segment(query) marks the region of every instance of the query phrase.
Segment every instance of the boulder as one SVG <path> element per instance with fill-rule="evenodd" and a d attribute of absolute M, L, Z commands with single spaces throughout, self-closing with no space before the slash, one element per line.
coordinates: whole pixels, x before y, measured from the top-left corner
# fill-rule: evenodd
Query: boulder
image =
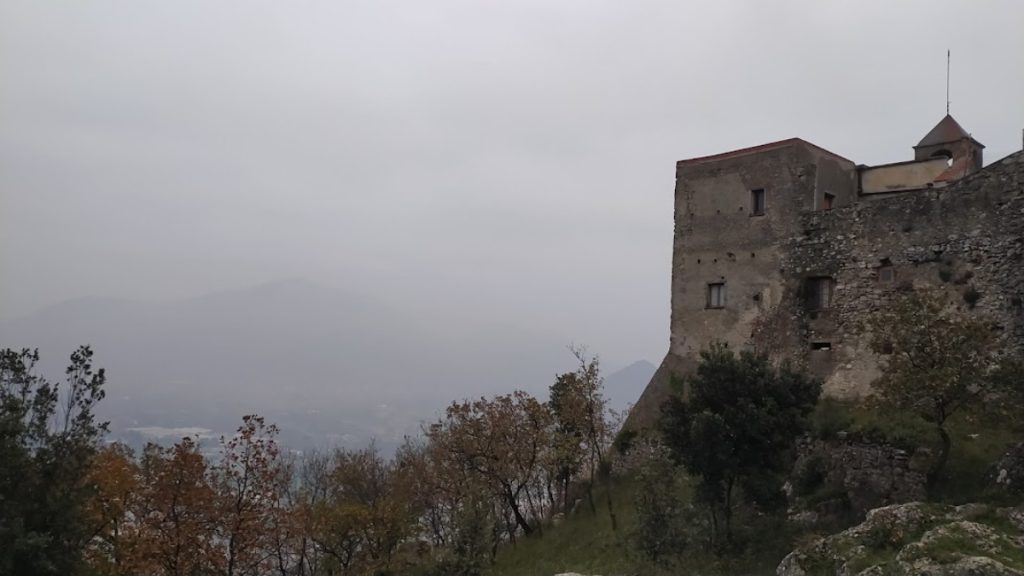
<path fill-rule="evenodd" d="M 1024 494 L 1024 441 L 1012 447 L 1000 458 L 995 467 L 995 480 L 996 484 L 1015 493 Z"/>
<path fill-rule="evenodd" d="M 779 576 L 804 576 L 823 574 L 842 576 L 924 575 L 1024 576 L 1024 532 L 1007 526 L 1001 514 L 984 505 L 947 506 L 915 502 L 878 508 L 869 512 L 864 522 L 845 531 L 820 539 L 789 554 L 776 569 Z"/>

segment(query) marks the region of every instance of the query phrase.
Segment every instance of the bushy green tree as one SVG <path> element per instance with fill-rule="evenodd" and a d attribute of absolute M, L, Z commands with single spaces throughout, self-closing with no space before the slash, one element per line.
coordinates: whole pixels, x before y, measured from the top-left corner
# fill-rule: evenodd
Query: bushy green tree
<path fill-rule="evenodd" d="M 657 450 L 641 467 L 637 476 L 639 488 L 635 495 L 636 523 L 631 538 L 635 549 L 643 559 L 660 568 L 671 568 L 685 550 L 687 543 L 686 530 L 687 512 L 681 484 L 683 476 L 677 472 L 673 464 L 662 450 Z"/>
<path fill-rule="evenodd" d="M 892 307 L 880 311 L 868 321 L 873 349 L 884 355 L 882 375 L 875 384 L 881 401 L 898 409 L 913 412 L 934 426 L 941 442 L 940 453 L 929 474 L 929 482 L 934 484 L 945 467 L 951 448 L 951 438 L 945 426 L 950 416 L 997 388 L 1001 383 L 993 374 L 995 346 L 992 329 L 985 322 L 956 311 L 939 296 L 914 293 L 899 300 Z M 1013 371 L 1012 365 L 1007 364 L 1007 378 Z"/>
<path fill-rule="evenodd" d="M 718 343 L 701 352 L 701 361 L 695 374 L 689 380 L 689 397 L 674 395 L 663 405 L 661 425 L 664 441 L 674 456 L 697 480 L 695 500 L 709 511 L 712 529 L 711 542 L 717 546 L 732 539 L 732 515 L 739 488 L 750 503 L 767 510 L 774 509 L 785 503 L 780 489 L 787 469 L 787 453 L 808 426 L 807 418 L 813 409 L 821 390 L 821 382 L 786 363 L 776 369 L 765 357 L 746 350 L 737 355 L 724 344 Z"/>
<path fill-rule="evenodd" d="M 91 463 L 107 426 L 97 421 L 93 409 L 103 397 L 104 370 L 93 370 L 91 349 L 83 347 L 72 353 L 63 386 L 51 383 L 33 372 L 39 357 L 38 351 L 0 349 L 0 574 L 78 574 L 84 571 L 83 551 L 91 535 L 88 502 L 93 488 L 88 480 Z"/>

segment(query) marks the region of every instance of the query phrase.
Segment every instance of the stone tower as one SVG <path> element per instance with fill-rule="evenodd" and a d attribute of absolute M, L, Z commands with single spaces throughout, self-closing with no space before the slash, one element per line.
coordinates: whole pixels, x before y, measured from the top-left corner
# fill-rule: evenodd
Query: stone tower
<path fill-rule="evenodd" d="M 955 172 L 959 173 L 960 177 L 980 170 L 983 165 L 983 145 L 966 132 L 952 116 L 947 114 L 914 148 L 915 160 L 922 161 L 939 157 L 947 158 L 950 162 L 950 168 Z"/>
<path fill-rule="evenodd" d="M 991 319 L 1000 339 L 1024 347 L 1024 152 L 1018 152 L 982 169 L 982 146 L 948 114 L 915 147 L 915 160 L 865 167 L 798 138 L 677 162 L 676 173 L 669 352 L 632 411 L 626 425 L 635 430 L 653 425 L 670 390 L 672 375 L 685 376 L 698 365 L 700 352 L 716 340 L 735 348 L 755 348 L 775 359 L 795 360 L 823 379 L 825 395 L 856 398 L 868 392 L 879 371 L 880 358 L 869 348 L 862 321 L 909 290 L 945 291 L 951 304 Z"/>

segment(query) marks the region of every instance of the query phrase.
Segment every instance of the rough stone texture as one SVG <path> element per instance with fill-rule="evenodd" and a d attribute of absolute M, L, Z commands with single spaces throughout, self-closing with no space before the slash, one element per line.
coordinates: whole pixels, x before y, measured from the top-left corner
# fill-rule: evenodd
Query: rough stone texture
<path fill-rule="evenodd" d="M 1017 152 L 945 187 L 866 197 L 857 193 L 857 171 L 852 162 L 796 139 L 723 155 L 680 162 L 677 169 L 670 348 L 666 358 L 629 416 L 629 428 L 653 426 L 673 374 L 685 374 L 695 367 L 701 350 L 717 338 L 735 347 L 752 346 L 778 359 L 787 358 L 803 364 L 825 379 L 824 394 L 835 397 L 859 397 L 868 393 L 879 372 L 878 358 L 868 347 L 862 321 L 904 290 L 937 290 L 947 292 L 953 304 L 991 320 L 998 337 L 1018 346 L 1024 345 L 1024 152 Z M 807 293 L 810 280 L 823 276 L 834 280 L 830 306 L 817 312 L 809 309 Z M 708 283 L 725 283 L 726 302 L 723 308 L 708 307 Z M 751 189 L 765 189 L 768 205 L 763 215 L 750 215 Z M 889 281 L 880 276 L 881 266 L 890 266 L 895 278 Z M 832 197 L 831 210 L 821 199 L 827 194 Z"/>
<path fill-rule="evenodd" d="M 1010 448 L 1000 459 L 996 465 L 995 470 L 995 480 L 996 484 L 1018 494 L 1024 494 L 1024 441 Z"/>
<path fill-rule="evenodd" d="M 1024 344 L 1024 317 L 1021 310 L 1024 297 L 1024 153 L 1017 153 L 940 191 L 911 192 L 882 201 L 861 203 L 845 208 L 801 215 L 802 230 L 787 241 L 782 268 L 793 292 L 799 291 L 801 279 L 813 276 L 827 276 L 835 279 L 832 307 L 812 314 L 797 306 L 776 308 L 772 313 L 797 320 L 804 338 L 789 342 L 788 354 L 807 357 L 808 363 L 826 378 L 826 394 L 842 397 L 865 395 L 878 373 L 876 356 L 868 350 L 861 322 L 903 290 L 940 290 L 949 294 L 952 303 L 992 320 L 998 335 L 1018 346 Z M 894 282 L 880 283 L 877 270 L 885 260 L 891 263 L 895 276 Z M 828 352 L 808 350 L 806 342 L 827 341 L 832 345 Z M 973 290 L 979 298 L 972 308 L 963 296 Z"/>
<path fill-rule="evenodd" d="M 856 514 L 861 515 L 869 510 L 882 506 L 922 500 L 926 497 L 926 473 L 913 464 L 911 454 L 906 451 L 892 446 L 852 441 L 825 442 L 804 440 L 798 445 L 798 456 L 793 475 L 806 474 L 809 466 L 823 465 L 822 486 L 840 487 L 844 490 L 851 507 Z"/>
<path fill-rule="evenodd" d="M 902 575 L 979 575 L 1024 576 L 1024 556 L 1021 552 L 1021 536 L 1019 532 L 983 523 L 979 518 L 992 511 L 985 506 L 955 507 L 910 503 L 871 510 L 863 523 L 838 534 L 826 537 L 792 552 L 781 562 L 777 570 L 778 576 L 802 576 L 812 574 L 833 574 L 837 576 Z"/>

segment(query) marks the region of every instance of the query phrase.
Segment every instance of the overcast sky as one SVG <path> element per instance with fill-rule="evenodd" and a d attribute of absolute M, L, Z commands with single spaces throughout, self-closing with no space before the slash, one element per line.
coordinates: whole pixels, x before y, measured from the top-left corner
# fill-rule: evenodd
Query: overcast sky
<path fill-rule="evenodd" d="M 81 2 L 3 0 L 0 4 L 0 317 L 14 317 L 66 299 L 95 295 L 151 299 L 184 297 L 295 276 L 374 295 L 406 306 L 513 323 L 567 336 L 621 363 L 643 357 L 656 362 L 667 349 L 674 161 L 798 135 L 862 164 L 910 159 L 913 145 L 944 115 L 946 48 L 952 49 L 952 114 L 986 146 L 986 162 L 1021 149 L 1024 120 L 1024 2 L 1002 1 L 723 2 L 409 0 Z"/>

